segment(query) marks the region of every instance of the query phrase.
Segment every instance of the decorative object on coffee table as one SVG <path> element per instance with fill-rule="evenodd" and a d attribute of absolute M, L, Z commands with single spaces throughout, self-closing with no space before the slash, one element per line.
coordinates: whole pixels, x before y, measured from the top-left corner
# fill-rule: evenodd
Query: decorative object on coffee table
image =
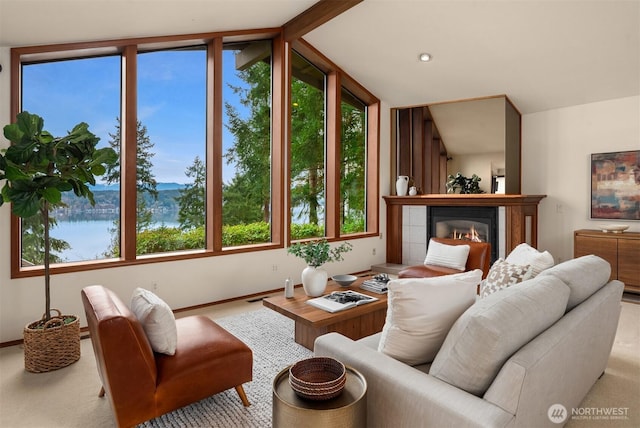
<path fill-rule="evenodd" d="M 332 276 L 332 278 L 335 282 L 342 286 L 346 287 L 351 285 L 357 278 L 356 276 L 352 275 L 336 275 Z"/>
<path fill-rule="evenodd" d="M 329 400 L 311 400 L 301 398 L 291 387 L 289 380 L 290 366 L 282 370 L 275 378 L 273 383 L 272 426 L 276 428 L 287 428 L 291 427 L 302 428 L 320 427 L 345 428 L 365 428 L 367 411 L 366 406 L 367 383 L 363 375 L 351 367 L 345 366 L 346 380 L 343 393 Z"/>
<path fill-rule="evenodd" d="M 325 263 L 343 260 L 342 254 L 352 250 L 352 244 L 345 242 L 332 249 L 327 240 L 323 239 L 293 244 L 287 252 L 303 259 L 308 265 L 303 271 L 301 277 L 304 291 L 308 296 L 315 297 L 322 295 L 326 289 L 328 275 L 326 271 L 319 268 Z"/>

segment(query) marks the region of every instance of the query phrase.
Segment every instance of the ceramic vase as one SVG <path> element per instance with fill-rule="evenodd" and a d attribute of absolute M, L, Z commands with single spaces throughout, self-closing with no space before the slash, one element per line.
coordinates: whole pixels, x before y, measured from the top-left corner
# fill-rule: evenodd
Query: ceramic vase
<path fill-rule="evenodd" d="M 311 266 L 307 266 L 302 272 L 301 278 L 302 280 L 303 288 L 306 294 L 311 297 L 317 297 L 323 294 L 327 285 L 328 275 L 326 271 L 320 268 L 315 268 Z"/>
<path fill-rule="evenodd" d="M 397 196 L 406 196 L 408 188 L 409 178 L 408 176 L 398 176 L 396 183 L 396 192 Z"/>
<path fill-rule="evenodd" d="M 411 186 L 413 187 L 410 187 L 409 191 L 409 195 L 412 196 L 418 195 L 417 194 L 417 188 L 415 186 Z"/>

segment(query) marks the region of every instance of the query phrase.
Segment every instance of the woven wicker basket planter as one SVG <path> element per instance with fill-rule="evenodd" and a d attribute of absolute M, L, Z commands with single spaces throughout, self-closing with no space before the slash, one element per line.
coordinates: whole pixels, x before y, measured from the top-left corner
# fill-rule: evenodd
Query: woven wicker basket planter
<path fill-rule="evenodd" d="M 41 320 L 26 325 L 23 332 L 24 346 L 25 369 L 30 372 L 39 373 L 53 371 L 67 366 L 77 361 L 80 357 L 80 330 L 78 317 L 73 315 L 62 315 L 56 308 L 51 311 L 57 311 L 58 315 L 53 317 L 44 324 L 45 315 Z M 64 318 L 74 318 L 74 320 L 65 324 Z"/>

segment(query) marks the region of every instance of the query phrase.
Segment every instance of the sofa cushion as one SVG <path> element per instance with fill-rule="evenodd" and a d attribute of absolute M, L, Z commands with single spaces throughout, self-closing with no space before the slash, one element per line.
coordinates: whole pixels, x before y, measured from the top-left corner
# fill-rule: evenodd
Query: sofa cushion
<path fill-rule="evenodd" d="M 152 292 L 142 288 L 136 288 L 133 293 L 131 300 L 131 311 L 134 313 L 141 324 L 152 348 L 156 352 L 171 355 L 175 354 L 177 343 L 177 329 L 174 315 L 170 307 L 161 299 Z"/>
<path fill-rule="evenodd" d="M 550 275 L 559 278 L 569 287 L 571 291 L 566 311 L 568 311 L 581 303 L 608 282 L 611 272 L 611 266 L 606 260 L 594 255 L 588 255 L 566 261 L 544 271 L 541 275 Z"/>
<path fill-rule="evenodd" d="M 464 271 L 470 250 L 469 245 L 449 245 L 440 243 L 432 239 L 429 243 L 426 256 L 424 263 L 426 265 L 431 265 L 442 266 L 462 271 Z"/>
<path fill-rule="evenodd" d="M 564 315 L 570 289 L 560 280 L 551 276 L 536 278 L 499 291 L 475 303 L 455 322 L 433 362 L 429 373 L 441 380 L 480 397 L 486 391 L 507 359 L 520 348 L 554 323 Z"/>
<path fill-rule="evenodd" d="M 388 283 L 388 303 L 386 319 L 378 346 L 378 350 L 398 360 L 410 365 L 416 365 L 431 362 L 440 348 L 449 330 L 457 318 L 470 306 L 475 302 L 477 285 L 481 282 L 482 273 L 480 269 L 467 272 L 429 278 L 415 278 L 393 280 Z"/>
<path fill-rule="evenodd" d="M 521 282 L 530 275 L 531 269 L 530 265 L 520 265 L 510 263 L 500 258 L 491 267 L 486 279 L 482 281 L 480 289 L 480 298 L 483 298 L 495 292 Z"/>
<path fill-rule="evenodd" d="M 553 266 L 554 262 L 553 256 L 547 251 L 541 252 L 526 243 L 521 243 L 512 250 L 505 260 L 510 263 L 520 265 L 531 265 L 531 271 L 528 279 L 537 276 L 540 272 Z"/>

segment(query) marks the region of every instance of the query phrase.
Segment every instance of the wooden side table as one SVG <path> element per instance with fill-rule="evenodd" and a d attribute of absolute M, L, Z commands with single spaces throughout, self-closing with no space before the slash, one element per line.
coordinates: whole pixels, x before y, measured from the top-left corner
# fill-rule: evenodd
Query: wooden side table
<path fill-rule="evenodd" d="M 273 384 L 273 417 L 272 424 L 273 428 L 288 428 L 292 427 L 301 428 L 329 427 L 336 428 L 366 428 L 366 396 L 367 386 L 365 378 L 356 370 L 347 366 L 346 371 L 347 380 L 343 392 L 338 396 L 330 400 L 322 401 L 305 400 L 299 397 L 291 388 L 289 382 L 289 366 L 281 371 L 275 378 Z"/>
<path fill-rule="evenodd" d="M 640 232 L 606 233 L 599 230 L 576 230 L 574 233 L 574 257 L 578 257 L 590 254 L 594 254 L 604 259 L 610 263 L 611 267 L 611 274 L 610 279 L 617 279 L 621 281 L 625 284 L 625 292 L 640 293 Z"/>

